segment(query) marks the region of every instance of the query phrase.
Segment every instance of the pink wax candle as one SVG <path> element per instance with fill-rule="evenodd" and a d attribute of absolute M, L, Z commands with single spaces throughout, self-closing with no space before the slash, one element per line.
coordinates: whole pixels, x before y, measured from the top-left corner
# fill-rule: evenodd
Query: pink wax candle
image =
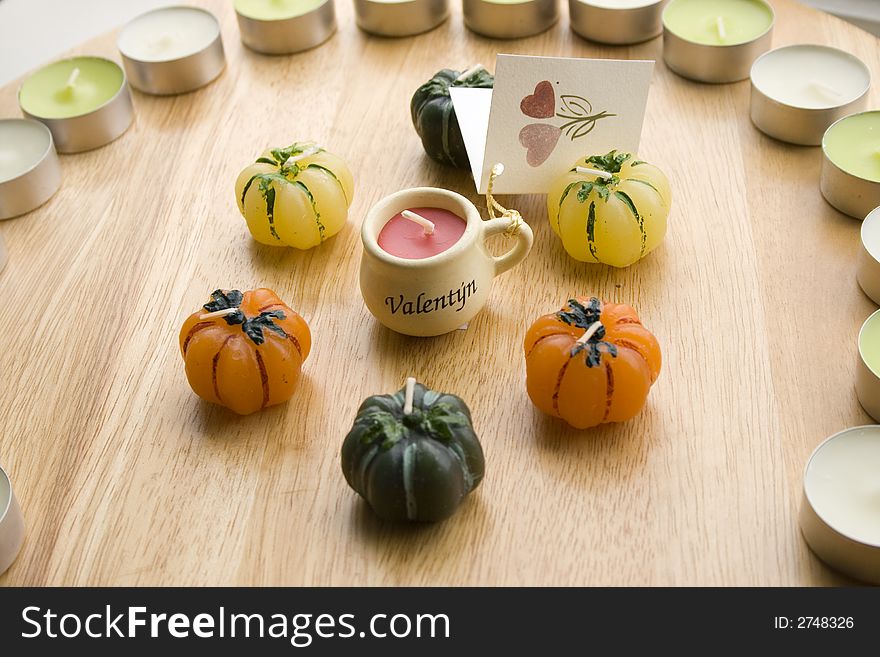
<path fill-rule="evenodd" d="M 424 259 L 446 251 L 458 241 L 465 231 L 467 225 L 464 219 L 450 211 L 438 208 L 411 208 L 395 215 L 387 222 L 379 233 L 377 241 L 380 248 L 391 255 L 407 259 Z M 433 231 L 404 216 L 403 212 L 411 212 L 433 224 Z"/>

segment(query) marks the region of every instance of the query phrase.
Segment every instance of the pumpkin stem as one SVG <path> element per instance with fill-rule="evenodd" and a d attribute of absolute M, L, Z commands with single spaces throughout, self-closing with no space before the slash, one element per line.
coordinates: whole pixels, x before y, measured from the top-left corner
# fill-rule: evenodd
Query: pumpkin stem
<path fill-rule="evenodd" d="M 405 394 L 403 411 L 404 415 L 410 415 L 413 410 L 413 400 L 416 381 L 415 377 L 407 377 L 405 385 Z"/>
<path fill-rule="evenodd" d="M 216 318 L 223 317 L 233 314 L 239 311 L 239 307 L 231 307 L 223 309 L 199 315 L 199 320 L 204 320 Z"/>
<path fill-rule="evenodd" d="M 578 174 L 587 175 L 595 175 L 600 177 L 605 180 L 609 180 L 614 177 L 611 173 L 597 169 L 587 167 L 577 166 L 576 165 L 575 170 Z"/>
<path fill-rule="evenodd" d="M 596 321 L 591 325 L 587 328 L 583 335 L 577 340 L 577 345 L 582 345 L 588 342 L 594 335 L 603 325 L 601 321 Z"/>

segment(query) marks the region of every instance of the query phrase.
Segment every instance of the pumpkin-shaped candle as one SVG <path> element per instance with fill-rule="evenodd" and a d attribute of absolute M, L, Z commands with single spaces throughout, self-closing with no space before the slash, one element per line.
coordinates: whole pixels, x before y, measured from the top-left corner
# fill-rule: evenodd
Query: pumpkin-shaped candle
<path fill-rule="evenodd" d="M 366 500 L 377 515 L 385 519 L 401 521 L 439 521 L 451 516 L 469 493 L 479 485 L 484 475 L 484 459 L 481 446 L 473 429 L 469 409 L 458 396 L 430 391 L 410 377 L 405 387 L 393 395 L 377 395 L 365 400 L 358 411 L 353 427 L 344 440 L 341 454 L 342 470 L 349 485 Z"/>
<path fill-rule="evenodd" d="M 440 163 L 466 169 L 470 166 L 465 146 L 449 91 L 449 87 L 492 88 L 494 84 L 494 77 L 479 64 L 463 72 L 445 69 L 439 71 L 416 91 L 412 98 L 410 107 L 413 125 L 422 142 L 425 153 L 434 160 Z"/>
<path fill-rule="evenodd" d="M 184 322 L 179 338 L 181 352 L 184 359 L 187 378 L 194 392 L 207 401 L 227 407 L 240 414 L 249 414 L 271 405 L 283 403 L 291 397 L 298 381 L 302 363 L 309 354 L 311 343 L 310 331 L 304 319 L 282 302 L 273 291 L 263 288 L 243 293 L 237 290 L 215 290 L 201 311 L 194 313 Z"/>
<path fill-rule="evenodd" d="M 635 263 L 656 248 L 665 236 L 671 203 L 671 193 L 668 180 L 661 170 L 651 164 L 638 160 L 632 154 L 613 151 L 605 155 L 583 158 L 552 184 L 547 196 L 548 217 L 552 228 L 561 239 L 565 250 L 574 258 L 580 261 L 606 264 L 618 267 L 625 267 Z"/>
<path fill-rule="evenodd" d="M 608 422 L 621 422 L 632 418 L 643 408 L 650 389 L 660 373 L 661 353 L 657 340 L 641 323 L 634 309 L 626 305 L 605 303 L 594 297 L 573 299 L 558 312 L 543 316 L 534 322 L 526 334 L 524 345 L 526 358 L 528 394 L 535 406 L 544 413 L 561 418 L 574 427 L 584 429 Z"/>
<path fill-rule="evenodd" d="M 266 150 L 254 163 L 246 167 L 239 175 L 235 185 L 236 201 L 254 239 L 263 244 L 307 249 L 317 246 L 340 231 L 345 223 L 354 192 L 353 177 L 343 159 L 310 142 L 294 144 L 286 148 Z"/>

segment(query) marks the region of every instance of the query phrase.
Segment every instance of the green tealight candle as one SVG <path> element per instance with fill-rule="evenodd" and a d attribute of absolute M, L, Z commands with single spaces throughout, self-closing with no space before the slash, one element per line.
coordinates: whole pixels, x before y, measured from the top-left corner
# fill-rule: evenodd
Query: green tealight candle
<path fill-rule="evenodd" d="M 875 375 L 880 376 L 880 312 L 875 312 L 864 324 L 859 335 L 859 349 L 862 357 L 866 365 L 873 371 Z"/>
<path fill-rule="evenodd" d="M 292 18 L 306 14 L 318 8 L 329 0 L 235 0 L 234 7 L 239 14 L 257 20 L 282 20 Z"/>
<path fill-rule="evenodd" d="M 770 29 L 773 23 L 772 9 L 762 0 L 672 0 L 664 12 L 663 21 L 667 29 L 683 39 L 701 44 L 723 46 L 740 44 L 754 40 Z"/>
<path fill-rule="evenodd" d="M 95 111 L 116 96 L 124 84 L 124 73 L 118 65 L 109 60 L 93 57 L 78 57 L 56 62 L 39 70 L 24 81 L 19 92 L 19 101 L 22 109 L 32 116 L 47 119 L 64 119 L 83 115 Z"/>
<path fill-rule="evenodd" d="M 880 111 L 869 111 L 844 118 L 831 126 L 825 134 L 823 141 L 823 147 L 826 155 L 837 167 L 855 176 L 880 183 Z"/>

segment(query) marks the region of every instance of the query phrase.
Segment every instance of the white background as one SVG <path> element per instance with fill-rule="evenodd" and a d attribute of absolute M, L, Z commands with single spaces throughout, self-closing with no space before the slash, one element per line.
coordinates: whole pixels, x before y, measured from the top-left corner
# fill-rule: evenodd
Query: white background
<path fill-rule="evenodd" d="M 165 5 L 186 4 L 186 0 L 0 0 L 0 86 L 39 66 L 56 58 L 62 53 L 81 42 L 114 28 L 146 10 Z M 831 11 L 875 32 L 880 35 L 880 0 L 801 0 L 806 3 Z M 335 0 L 344 3 L 350 0 Z"/>

